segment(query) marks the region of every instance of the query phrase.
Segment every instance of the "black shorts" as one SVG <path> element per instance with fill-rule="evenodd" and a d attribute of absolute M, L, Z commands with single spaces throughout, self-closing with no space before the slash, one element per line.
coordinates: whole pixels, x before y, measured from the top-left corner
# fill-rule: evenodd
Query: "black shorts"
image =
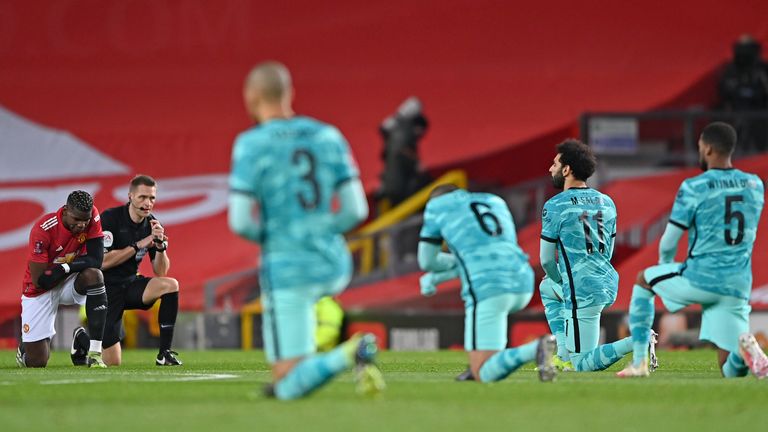
<path fill-rule="evenodd" d="M 119 342 L 121 338 L 122 322 L 123 312 L 126 310 L 148 310 L 153 306 L 154 302 L 148 305 L 142 302 L 142 297 L 147 285 L 152 278 L 141 276 L 137 276 L 136 278 L 123 284 L 117 285 L 107 285 L 106 290 L 108 301 L 108 308 L 102 344 L 105 349 Z"/>

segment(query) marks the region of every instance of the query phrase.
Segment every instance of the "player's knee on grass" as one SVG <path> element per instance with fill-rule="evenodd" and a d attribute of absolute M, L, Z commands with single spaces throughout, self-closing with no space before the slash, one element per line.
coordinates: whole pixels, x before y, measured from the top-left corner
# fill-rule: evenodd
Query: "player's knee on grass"
<path fill-rule="evenodd" d="M 79 294 L 84 295 L 86 294 L 86 289 L 95 285 L 104 285 L 104 279 L 101 270 L 92 268 L 88 268 L 79 272 L 78 276 L 75 282 L 75 289 Z"/>
<path fill-rule="evenodd" d="M 104 348 L 102 354 L 102 358 L 105 363 L 109 366 L 121 366 L 121 346 L 119 342 L 111 346 Z"/>
<path fill-rule="evenodd" d="M 493 351 L 485 350 L 483 351 L 473 351 L 469 352 L 469 359 L 470 369 L 473 375 L 479 383 L 480 380 L 480 371 L 483 366 L 492 356 L 499 351 Z"/>
<path fill-rule="evenodd" d="M 272 366 L 272 371 L 273 383 L 277 383 L 287 375 L 304 357 L 295 358 L 277 361 Z"/>
<path fill-rule="evenodd" d="M 729 358 L 728 357 L 731 353 L 728 351 L 722 349 L 718 349 L 717 351 L 719 368 L 720 366 L 721 370 Z M 737 352 L 734 354 L 738 356 Z"/>
<path fill-rule="evenodd" d="M 29 368 L 42 368 L 46 367 L 50 356 L 49 347 L 49 339 L 44 339 L 46 340 L 29 343 L 25 343 L 24 346 L 25 365 Z"/>

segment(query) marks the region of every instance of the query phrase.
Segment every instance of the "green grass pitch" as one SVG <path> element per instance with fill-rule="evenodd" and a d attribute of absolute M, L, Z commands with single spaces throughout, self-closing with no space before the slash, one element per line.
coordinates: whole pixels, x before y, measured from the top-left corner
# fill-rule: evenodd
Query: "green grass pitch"
<path fill-rule="evenodd" d="M 409 353 L 383 352 L 379 360 L 388 382 L 387 392 L 379 398 L 368 399 L 355 395 L 352 374 L 347 373 L 309 397 L 299 401 L 281 402 L 260 397 L 260 388 L 270 377 L 262 352 L 221 351 L 183 352 L 184 367 L 172 368 L 153 366 L 153 351 L 124 351 L 124 366 L 102 370 L 92 370 L 70 366 L 68 353 L 55 352 L 47 369 L 33 370 L 16 368 L 12 351 L 0 351 L 0 431 L 181 431 L 397 431 L 593 431 L 768 431 L 768 382 L 750 378 L 726 380 L 719 377 L 714 351 L 660 352 L 660 370 L 644 380 L 619 380 L 612 375 L 626 363 L 620 362 L 605 373 L 562 373 L 554 383 L 539 383 L 532 366 L 525 367 L 502 382 L 487 385 L 454 382 L 452 378 L 466 367 L 464 352 Z"/>

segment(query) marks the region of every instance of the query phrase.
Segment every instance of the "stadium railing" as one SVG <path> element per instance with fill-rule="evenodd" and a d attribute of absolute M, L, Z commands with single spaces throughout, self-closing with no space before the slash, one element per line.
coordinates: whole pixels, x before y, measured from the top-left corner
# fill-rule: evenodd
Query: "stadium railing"
<path fill-rule="evenodd" d="M 742 157 L 764 151 L 768 143 L 768 111 L 714 111 L 697 108 L 680 110 L 663 110 L 642 112 L 622 111 L 586 112 L 580 116 L 580 137 L 582 141 L 591 145 L 601 160 L 598 173 L 604 178 L 600 182 L 618 177 L 645 173 L 642 168 L 677 167 L 693 167 L 698 165 L 698 155 L 697 144 L 700 131 L 709 123 L 715 121 L 723 121 L 735 126 L 739 135 L 739 143 L 735 157 Z M 610 176 L 606 178 L 606 170 L 617 167 Z"/>
<path fill-rule="evenodd" d="M 354 232 L 350 237 L 348 244 L 350 251 L 358 257 L 357 275 L 365 276 L 374 270 L 376 254 L 386 261 L 387 254 L 382 254 L 383 250 L 376 251 L 376 234 L 383 235 L 391 235 L 393 226 L 422 210 L 426 204 L 431 190 L 436 186 L 442 184 L 453 184 L 462 188 L 467 188 L 467 176 L 462 170 L 453 170 L 446 173 L 404 201 Z"/>

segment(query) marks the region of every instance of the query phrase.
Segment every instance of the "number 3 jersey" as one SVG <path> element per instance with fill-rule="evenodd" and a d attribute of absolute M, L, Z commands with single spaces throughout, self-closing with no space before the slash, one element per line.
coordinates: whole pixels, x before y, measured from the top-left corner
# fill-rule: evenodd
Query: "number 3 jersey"
<path fill-rule="evenodd" d="M 584 187 L 568 189 L 554 196 L 545 203 L 542 214 L 542 239 L 557 244 L 558 268 L 563 280 L 564 301 L 568 309 L 611 304 L 615 301 L 618 288 L 618 275 L 610 261 L 616 232 L 617 220 L 616 206 L 610 197 L 596 190 Z"/>
<path fill-rule="evenodd" d="M 333 228 L 332 201 L 335 190 L 340 184 L 359 176 L 358 170 L 345 139 L 336 128 L 308 117 L 297 116 L 287 119 L 273 119 L 240 134 L 234 142 L 230 188 L 234 191 L 250 195 L 258 201 L 262 227 L 261 274 L 263 283 L 269 283 L 271 289 L 291 288 L 333 281 L 351 275 L 352 261 L 343 236 Z"/>
<path fill-rule="evenodd" d="M 751 257 L 757 229 L 764 203 L 764 184 L 758 176 L 735 169 L 711 169 L 699 175 L 685 180 L 680 187 L 675 200 L 669 222 L 688 231 L 688 254 L 680 273 L 698 288 L 719 294 L 749 299 L 752 286 Z"/>
<path fill-rule="evenodd" d="M 462 297 L 466 303 L 475 303 L 496 295 L 508 293 L 528 293 L 533 291 L 533 272 L 528 262 L 528 257 L 518 245 L 514 222 L 506 203 L 498 196 L 486 193 L 471 193 L 465 190 L 460 189 L 432 199 L 428 202 L 424 215 L 424 221 L 420 234 L 421 240 L 438 244 L 444 240 L 457 259 L 462 285 Z"/>

